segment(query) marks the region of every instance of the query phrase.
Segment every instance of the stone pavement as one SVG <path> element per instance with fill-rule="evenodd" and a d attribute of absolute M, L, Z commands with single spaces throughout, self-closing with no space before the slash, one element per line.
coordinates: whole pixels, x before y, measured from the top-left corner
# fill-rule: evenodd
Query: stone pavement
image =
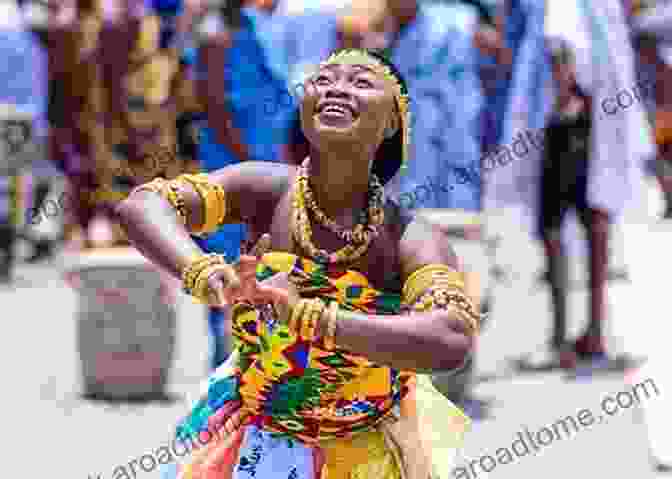
<path fill-rule="evenodd" d="M 173 402 L 116 406 L 79 399 L 80 386 L 75 317 L 76 299 L 52 265 L 21 265 L 16 286 L 0 290 L 0 302 L 7 331 L 1 354 L 11 389 L 5 389 L 5 438 L 11 441 L 8 467 L 13 477 L 85 479 L 92 478 L 112 479 L 115 467 L 127 465 L 169 443 L 175 422 L 187 409 L 184 393 L 193 393 L 206 371 L 207 345 L 205 312 L 183 297 L 179 304 L 178 343 L 170 390 L 179 397 Z M 550 321 L 545 290 L 534 282 L 542 263 L 538 248 L 518 232 L 515 224 L 503 220 L 506 238 L 497 260 L 510 270 L 511 284 L 500 284 L 496 290 L 493 317 L 480 342 L 479 370 L 494 377 L 476 387 L 480 397 L 493 398 L 492 418 L 475 424 L 467 439 L 463 457 L 449 477 L 459 479 L 485 478 L 513 479 L 542 477 L 546 479 L 627 477 L 639 479 L 656 478 L 649 466 L 646 431 L 636 404 L 609 417 L 600 409 L 601 400 L 627 389 L 622 376 L 603 377 L 592 381 L 569 381 L 556 374 L 509 376 L 506 359 L 542 345 Z M 569 416 L 583 420 L 588 413 L 582 409 L 590 409 L 595 421 L 554 439 L 541 433 L 537 440 L 551 442 L 543 446 L 512 446 L 526 428 L 533 434 Z M 585 317 L 585 292 L 580 288 L 572 294 L 572 328 L 577 331 Z M 158 471 L 145 472 L 135 464 L 137 478 L 159 478 Z M 624 345 L 612 334 L 610 343 L 616 351 Z M 523 457 L 511 457 L 502 448 L 518 452 Z"/>

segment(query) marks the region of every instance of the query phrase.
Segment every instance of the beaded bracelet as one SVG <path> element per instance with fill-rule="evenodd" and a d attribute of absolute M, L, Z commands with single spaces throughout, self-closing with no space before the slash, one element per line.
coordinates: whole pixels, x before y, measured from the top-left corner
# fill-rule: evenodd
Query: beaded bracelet
<path fill-rule="evenodd" d="M 325 349 L 329 351 L 333 351 L 336 348 L 335 341 L 337 322 L 337 316 L 339 308 L 339 302 L 333 301 L 329 306 L 326 312 L 327 325 L 326 332 L 323 341 Z"/>
<path fill-rule="evenodd" d="M 455 310 L 460 318 L 467 326 L 470 334 L 478 334 L 480 327 L 480 316 L 471 302 L 465 294 L 451 289 L 440 287 L 431 288 L 422 294 L 413 306 L 413 309 L 417 311 L 427 311 L 433 309 L 451 309 Z"/>
<path fill-rule="evenodd" d="M 183 289 L 186 294 L 194 295 L 198 279 L 205 269 L 215 264 L 228 265 L 225 260 L 225 256 L 220 254 L 211 253 L 206 255 L 200 256 L 192 261 L 188 266 L 184 268 L 182 275 Z"/>

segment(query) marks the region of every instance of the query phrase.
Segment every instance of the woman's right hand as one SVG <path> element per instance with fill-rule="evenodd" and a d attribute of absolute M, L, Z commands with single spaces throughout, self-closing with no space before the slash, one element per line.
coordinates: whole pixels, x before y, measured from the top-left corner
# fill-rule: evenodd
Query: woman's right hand
<path fill-rule="evenodd" d="M 248 254 L 241 255 L 239 261 L 230 268 L 217 270 L 208 278 L 210 307 L 225 307 L 240 301 L 245 301 L 255 304 L 267 303 L 272 301 L 274 297 L 267 287 L 259 283 L 256 278 L 256 270 L 261 261 L 264 254 L 271 248 L 271 238 L 269 234 L 263 234 Z"/>

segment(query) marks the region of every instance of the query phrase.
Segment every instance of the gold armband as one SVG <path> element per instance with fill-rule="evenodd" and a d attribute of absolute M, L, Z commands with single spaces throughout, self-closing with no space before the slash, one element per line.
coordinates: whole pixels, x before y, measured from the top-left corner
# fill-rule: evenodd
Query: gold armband
<path fill-rule="evenodd" d="M 184 174 L 175 178 L 174 182 L 181 182 L 190 184 L 202 199 L 204 215 L 202 225 L 193 231 L 194 234 L 208 234 L 217 230 L 224 222 L 227 213 L 226 200 L 226 195 L 224 190 L 221 186 L 211 183 L 206 174 Z"/>
<path fill-rule="evenodd" d="M 460 319 L 467 325 L 470 334 L 477 334 L 480 327 L 480 315 L 470 299 L 464 292 L 465 283 L 463 274 L 456 271 L 444 265 L 429 265 L 420 269 L 411 275 L 406 282 L 403 289 L 403 304 L 412 311 L 429 311 L 435 309 L 454 310 Z"/>

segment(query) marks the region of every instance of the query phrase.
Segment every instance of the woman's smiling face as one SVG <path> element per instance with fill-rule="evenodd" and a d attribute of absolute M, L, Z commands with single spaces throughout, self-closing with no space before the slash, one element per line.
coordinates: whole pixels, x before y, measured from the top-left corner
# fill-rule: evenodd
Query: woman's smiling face
<path fill-rule="evenodd" d="M 376 147 L 384 140 L 385 129 L 398 127 L 395 96 L 397 87 L 393 80 L 378 71 L 381 65 L 375 59 L 367 60 L 363 55 L 361 61 L 350 63 L 333 63 L 322 66 L 319 71 L 306 81 L 306 93 L 301 106 L 301 121 L 304 134 L 313 145 L 325 140 L 354 140 L 367 143 L 375 143 Z"/>

